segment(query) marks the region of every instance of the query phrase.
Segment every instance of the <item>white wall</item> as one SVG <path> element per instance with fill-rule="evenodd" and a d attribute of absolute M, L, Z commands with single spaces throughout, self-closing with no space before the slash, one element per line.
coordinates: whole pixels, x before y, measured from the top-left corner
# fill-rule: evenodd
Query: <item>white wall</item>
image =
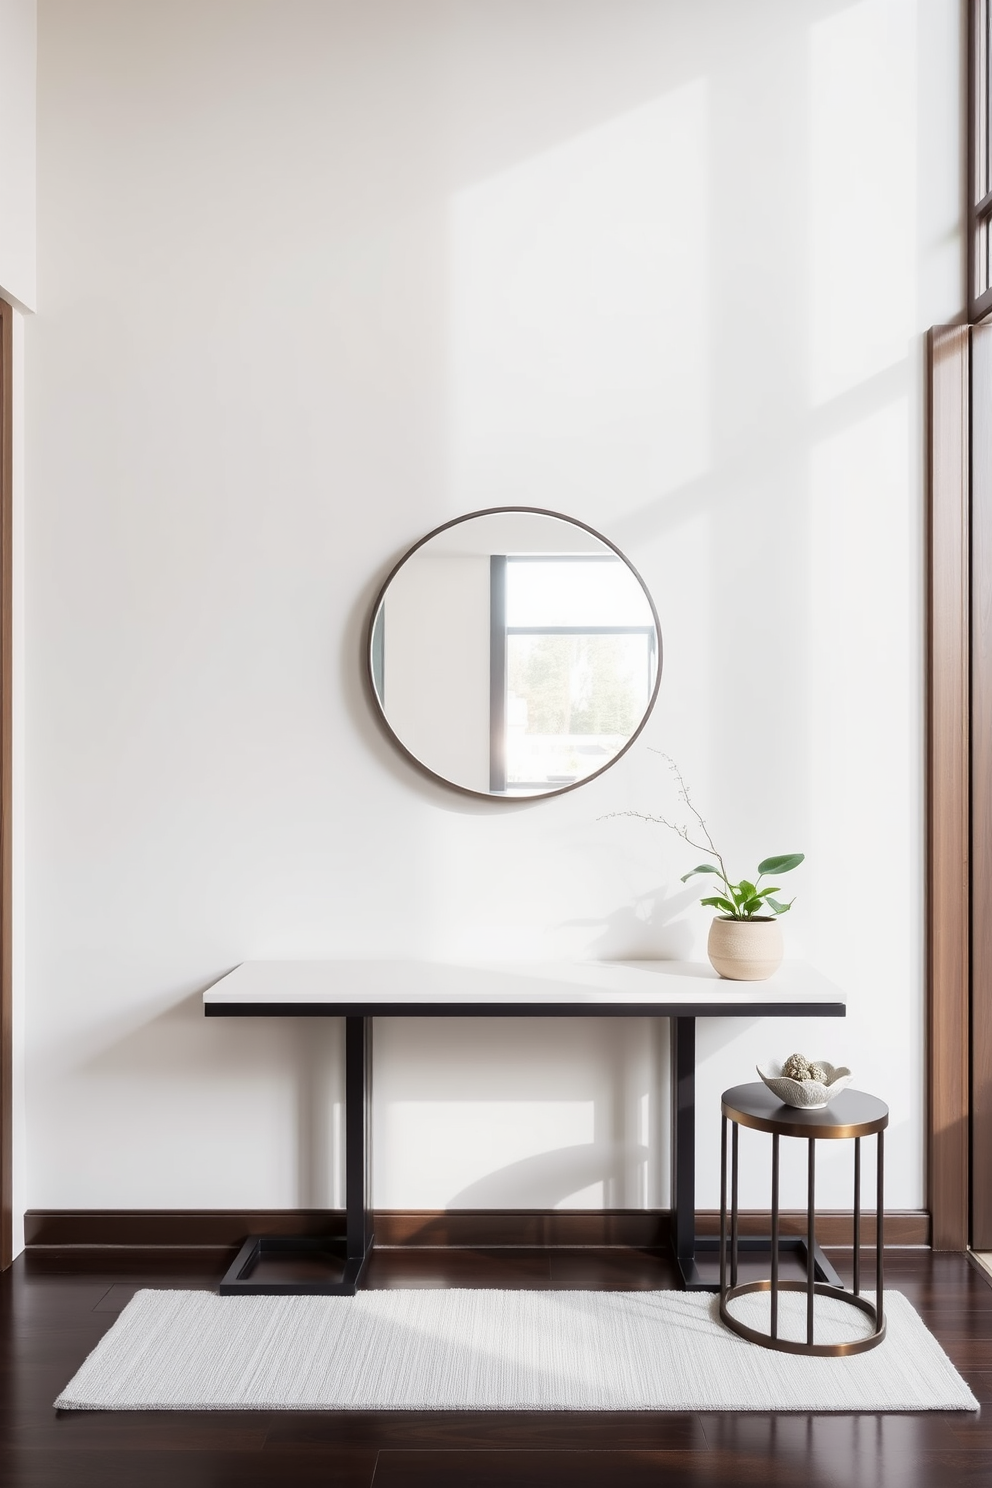
<path fill-rule="evenodd" d="M 888 1201 L 909 1208 L 923 1203 L 922 749 L 924 330 L 961 309 L 959 5 L 948 0 L 756 1 L 560 0 L 545 5 L 231 0 L 43 0 L 39 10 L 39 314 L 28 329 L 27 714 L 28 1203 L 37 1207 L 268 1206 L 340 1201 L 338 1027 L 203 1021 L 198 995 L 216 976 L 247 957 L 701 956 L 707 917 L 678 878 L 697 860 L 669 832 L 607 813 L 674 809 L 675 793 L 655 746 L 676 757 L 725 853 L 742 874 L 764 854 L 804 849 L 787 941 L 848 989 L 846 1023 L 711 1022 L 700 1025 L 699 1203 L 715 1205 L 718 1095 L 768 1054 L 799 1048 L 845 1063 L 892 1104 Z M 360 679 L 363 631 L 374 592 L 403 548 L 447 517 L 498 503 L 548 505 L 598 527 L 626 551 L 652 588 L 665 632 L 665 672 L 657 712 L 638 746 L 591 785 L 545 803 L 485 803 L 446 793 L 406 765 L 375 727 Z M 377 1205 L 667 1203 L 665 1026 L 384 1023 L 376 1032 Z M 822 1201 L 847 1204 L 848 1176 L 824 1162 Z M 746 1160 L 744 1203 L 760 1203 L 767 1155 Z M 789 1168 L 786 1202 L 801 1201 L 802 1179 Z"/>
<path fill-rule="evenodd" d="M 34 307 L 36 291 L 36 244 L 35 221 L 36 174 L 36 55 L 37 51 L 36 0 L 0 0 L 0 67 L 4 79 L 0 91 L 0 296 L 26 310 Z"/>

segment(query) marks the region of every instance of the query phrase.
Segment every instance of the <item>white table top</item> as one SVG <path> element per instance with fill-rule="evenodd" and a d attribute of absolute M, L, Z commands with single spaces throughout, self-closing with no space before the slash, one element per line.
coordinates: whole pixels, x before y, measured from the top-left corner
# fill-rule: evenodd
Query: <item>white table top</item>
<path fill-rule="evenodd" d="M 398 959 L 394 960 L 247 961 L 230 972 L 203 994 L 206 1015 L 263 1016 L 295 1015 L 328 1016 L 554 1016 L 655 1014 L 666 1016 L 845 1016 L 844 992 L 805 962 L 785 962 L 767 982 L 738 982 L 721 979 L 707 963 L 654 960 L 595 962 L 507 962 L 453 963 Z"/>

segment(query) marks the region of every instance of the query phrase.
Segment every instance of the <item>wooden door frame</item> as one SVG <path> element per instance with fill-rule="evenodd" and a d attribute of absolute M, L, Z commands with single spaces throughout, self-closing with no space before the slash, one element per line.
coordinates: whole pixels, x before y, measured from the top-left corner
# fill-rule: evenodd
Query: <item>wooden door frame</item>
<path fill-rule="evenodd" d="M 971 904 L 970 1137 L 969 1242 L 976 1250 L 992 1251 L 992 997 L 988 996 L 992 985 L 992 324 L 982 324 L 971 327 L 970 429 L 971 489 L 970 594 Z"/>
<path fill-rule="evenodd" d="M 992 1142 L 992 926 L 992 323 L 934 328 L 929 334 L 929 526 L 927 955 L 928 1198 L 935 1249 L 992 1249 Z"/>
<path fill-rule="evenodd" d="M 929 388 L 928 504 L 929 508 L 927 706 L 927 984 L 926 1049 L 928 1084 L 927 1197 L 934 1249 L 965 1250 L 969 1237 L 970 852 L 970 327 L 935 327 L 928 335 Z"/>

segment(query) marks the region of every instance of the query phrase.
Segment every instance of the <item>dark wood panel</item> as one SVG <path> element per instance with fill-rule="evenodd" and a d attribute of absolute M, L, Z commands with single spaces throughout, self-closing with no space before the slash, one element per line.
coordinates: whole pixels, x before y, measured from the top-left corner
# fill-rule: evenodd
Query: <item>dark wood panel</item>
<path fill-rule="evenodd" d="M 516 1210 L 406 1211 L 375 1211 L 373 1221 L 377 1246 L 441 1247 L 510 1246 L 660 1246 L 668 1243 L 669 1219 L 668 1211 L 542 1211 Z M 299 1236 L 345 1235 L 345 1212 L 316 1210 L 222 1211 L 30 1210 L 25 1214 L 25 1236 L 28 1247 L 59 1246 L 238 1247 L 248 1234 Z"/>
<path fill-rule="evenodd" d="M 247 1235 L 263 1233 L 278 1236 L 345 1236 L 344 1212 L 315 1210 L 236 1211 L 120 1210 L 28 1210 L 24 1218 L 26 1246 L 65 1246 L 182 1247 L 205 1247 L 231 1249 L 240 1246 Z"/>
<path fill-rule="evenodd" d="M 267 1449 L 292 1453 L 327 1452 L 343 1441 L 356 1445 L 418 1449 L 425 1451 L 458 1450 L 476 1452 L 495 1448 L 550 1451 L 566 1447 L 594 1450 L 604 1444 L 604 1417 L 597 1412 L 453 1412 L 309 1413 L 295 1412 L 277 1419 L 268 1432 Z M 617 1412 L 609 1414 L 609 1440 L 616 1450 L 662 1451 L 703 1449 L 707 1443 L 701 1416 L 668 1412 Z"/>
<path fill-rule="evenodd" d="M 466 1249 L 448 1248 L 434 1250 L 397 1248 L 372 1251 L 362 1278 L 362 1288 L 370 1290 L 423 1288 L 477 1288 L 480 1273 L 491 1279 L 485 1284 L 504 1289 L 546 1290 L 551 1288 L 550 1251 L 523 1247 Z"/>
<path fill-rule="evenodd" d="M 87 1423 L 87 1415 L 77 1412 L 52 1413 L 52 1419 L 0 1424 L 0 1446 L 10 1452 L 51 1452 L 80 1454 L 104 1450 L 112 1443 L 115 1453 L 134 1451 L 145 1453 L 196 1452 L 262 1452 L 269 1436 L 273 1418 L 263 1412 L 208 1411 L 184 1414 L 181 1431 L 175 1429 L 175 1413 L 170 1411 L 122 1412 L 108 1429 L 96 1433 Z"/>
<path fill-rule="evenodd" d="M 964 1250 L 968 1244 L 969 934 L 969 485 L 969 330 L 965 327 L 939 327 L 930 331 L 929 490 L 928 719 L 927 1024 L 928 1100 L 927 1205 L 933 1220 L 933 1244 L 937 1249 Z"/>
<path fill-rule="evenodd" d="M 670 1216 L 667 1210 L 503 1210 L 379 1211 L 375 1215 L 376 1246 L 450 1246 L 459 1247 L 512 1245 L 517 1246 L 596 1246 L 660 1247 L 667 1245 L 670 1232 Z"/>
<path fill-rule="evenodd" d="M 671 1229 L 668 1210 L 504 1210 L 378 1211 L 372 1216 L 377 1249 L 594 1248 L 667 1250 Z M 103 1246 L 146 1247 L 156 1250 L 173 1246 L 235 1250 L 249 1234 L 344 1237 L 344 1211 L 298 1210 L 254 1211 L 216 1211 L 30 1210 L 25 1216 L 25 1241 L 30 1248 Z M 924 1211 L 886 1211 L 886 1241 L 891 1247 L 929 1244 L 929 1218 Z M 850 1212 L 826 1211 L 817 1216 L 817 1235 L 824 1246 L 850 1246 L 853 1225 Z M 769 1217 L 764 1211 L 741 1211 L 743 1234 L 768 1233 Z M 806 1211 L 783 1211 L 780 1222 L 783 1234 L 805 1234 Z M 699 1234 L 718 1233 L 718 1211 L 700 1211 L 696 1217 Z M 874 1243 L 874 1216 L 863 1215 L 863 1244 Z"/>
<path fill-rule="evenodd" d="M 4 1488 L 371 1488 L 377 1453 L 338 1450 L 326 1457 L 295 1457 L 290 1481 L 284 1459 L 266 1452 L 185 1448 L 167 1452 L 99 1446 L 70 1452 L 24 1446 L 6 1441 L 0 1432 Z"/>
<path fill-rule="evenodd" d="M 971 1237 L 975 1249 L 992 1250 L 992 326 L 975 326 L 972 331 L 971 416 L 971 870 L 972 913 L 971 956 Z"/>
<path fill-rule="evenodd" d="M 885 1215 L 885 1230 L 884 1239 L 886 1247 L 930 1246 L 930 1216 L 924 1211 L 900 1211 L 886 1210 Z M 851 1211 L 816 1211 L 816 1236 L 822 1247 L 850 1247 L 853 1242 L 853 1219 Z M 767 1235 L 770 1231 L 770 1213 L 752 1210 L 740 1211 L 739 1221 L 742 1235 Z M 806 1210 L 780 1212 L 780 1230 L 783 1236 L 802 1236 L 806 1235 L 807 1219 Z M 715 1210 L 697 1211 L 697 1233 L 701 1235 L 717 1235 L 719 1231 L 719 1212 Z M 861 1244 L 866 1247 L 875 1245 L 875 1215 L 868 1210 L 861 1216 Z"/>
<path fill-rule="evenodd" d="M 732 1450 L 638 1452 L 612 1450 L 539 1452 L 505 1451 L 473 1452 L 441 1452 L 381 1451 L 376 1469 L 375 1488 L 499 1488 L 623 1488 L 730 1488 L 734 1485 L 759 1485 L 763 1488 L 794 1488 L 798 1481 L 815 1488 L 875 1488 L 880 1479 L 871 1477 L 864 1453 L 845 1459 L 824 1447 L 816 1458 L 808 1451 L 788 1456 L 774 1449 L 747 1454 Z M 912 1488 L 939 1483 L 962 1488 L 988 1483 L 982 1476 L 985 1460 L 965 1453 L 917 1454 L 890 1449 L 886 1458 L 893 1466 L 890 1481 Z M 866 1443 L 875 1426 L 866 1424 L 862 1434 Z"/>

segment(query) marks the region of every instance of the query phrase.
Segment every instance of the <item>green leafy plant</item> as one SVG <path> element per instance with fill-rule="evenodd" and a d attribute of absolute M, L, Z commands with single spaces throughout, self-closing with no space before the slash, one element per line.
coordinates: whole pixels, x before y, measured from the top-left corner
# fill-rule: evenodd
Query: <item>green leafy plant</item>
<path fill-rule="evenodd" d="M 701 863 L 681 877 L 683 883 L 698 874 L 716 874 L 722 885 L 722 891 L 702 898 L 702 905 L 720 910 L 723 917 L 736 920 L 748 920 L 781 915 L 790 909 L 795 899 L 785 902 L 772 897 L 782 891 L 776 883 L 761 887 L 761 880 L 766 877 L 778 878 L 791 871 L 804 861 L 804 853 L 792 853 L 768 857 L 759 862 L 757 873 L 753 880 L 744 878 L 734 884 L 729 877 L 722 856 L 715 845 L 705 821 L 692 802 L 686 784 L 675 762 L 665 754 L 666 760 L 678 783 L 680 799 L 694 816 L 705 841 L 694 841 L 687 827 L 661 816 L 653 816 L 633 811 L 610 813 L 615 816 L 630 816 L 664 825 L 675 832 L 689 845 L 709 855 L 715 862 Z"/>
<path fill-rule="evenodd" d="M 720 909 L 727 918 L 746 920 L 766 915 L 770 909 L 776 916 L 788 911 L 795 899 L 783 903 L 771 896 L 780 892 L 778 885 L 770 885 L 764 888 L 759 887 L 761 879 L 767 875 L 779 877 L 795 868 L 804 860 L 804 853 L 793 853 L 766 858 L 758 864 L 758 873 L 754 881 L 743 879 L 735 884 L 729 880 L 721 857 L 717 854 L 720 866 L 703 863 L 681 877 L 683 883 L 698 873 L 716 873 L 722 881 L 726 892 L 701 898 L 700 904 Z"/>

